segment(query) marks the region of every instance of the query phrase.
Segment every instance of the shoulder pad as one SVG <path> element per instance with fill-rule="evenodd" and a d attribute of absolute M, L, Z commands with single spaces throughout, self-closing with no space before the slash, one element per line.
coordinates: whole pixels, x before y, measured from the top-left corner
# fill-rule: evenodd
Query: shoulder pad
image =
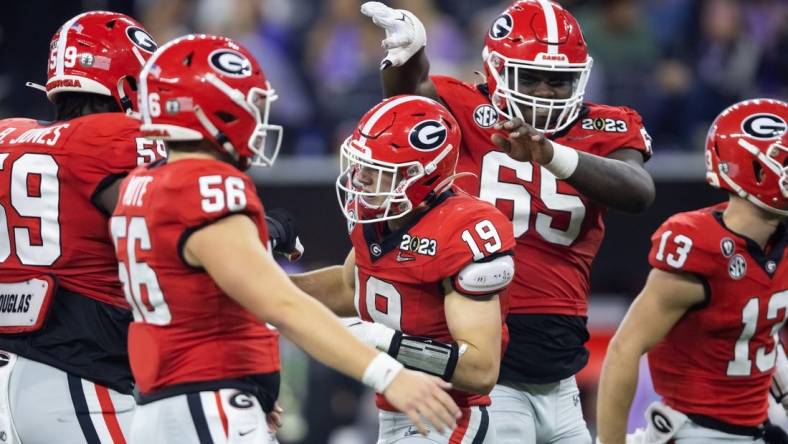
<path fill-rule="evenodd" d="M 461 269 L 453 279 L 454 289 L 463 294 L 474 296 L 489 295 L 499 292 L 508 286 L 512 281 L 514 277 L 514 261 L 512 256 L 507 254 L 494 257 L 490 260 L 481 262 L 472 262 Z"/>

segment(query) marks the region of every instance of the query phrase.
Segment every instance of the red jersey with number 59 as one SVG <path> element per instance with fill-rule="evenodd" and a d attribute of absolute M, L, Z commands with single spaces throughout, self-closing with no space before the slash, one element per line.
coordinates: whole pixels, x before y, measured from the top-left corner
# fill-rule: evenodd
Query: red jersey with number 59
<path fill-rule="evenodd" d="M 517 242 L 516 253 L 517 273 L 510 289 L 511 314 L 552 314 L 586 316 L 591 264 L 604 237 L 603 208 L 582 195 L 566 182 L 558 180 L 549 172 L 535 163 L 514 161 L 492 143 L 493 125 L 498 122 L 498 116 L 482 86 L 473 85 L 445 76 L 430 76 L 440 98 L 459 122 L 463 135 L 457 171 L 474 174 L 457 179 L 456 184 L 466 191 L 496 205 L 512 221 Z M 626 148 L 642 151 L 645 158 L 650 157 L 650 140 L 637 113 L 627 107 L 615 107 L 586 103 L 577 120 L 564 130 L 549 137 L 556 142 L 584 152 L 604 157 L 619 149 Z"/>
<path fill-rule="evenodd" d="M 138 387 L 143 394 L 180 383 L 227 380 L 279 371 L 278 333 L 262 323 L 223 292 L 204 269 L 190 266 L 183 258 L 183 246 L 193 232 L 233 214 L 245 214 L 255 222 L 262 242 L 267 245 L 268 237 L 263 208 L 251 180 L 234 167 L 221 161 L 204 159 L 185 159 L 170 163 L 161 162 L 137 169 L 124 180 L 121 186 L 119 201 L 110 223 L 125 292 L 133 311 L 134 320 L 129 329 L 129 351 L 131 367 Z"/>
<path fill-rule="evenodd" d="M 98 113 L 60 122 L 51 123 L 19 118 L 0 120 L 0 283 L 23 281 L 44 273 L 55 274 L 61 287 L 84 296 L 116 306 L 127 307 L 117 277 L 117 265 L 107 229 L 108 216 L 94 203 L 98 193 L 139 165 L 165 156 L 163 145 L 142 137 L 139 131 L 140 121 L 120 113 Z"/>
<path fill-rule="evenodd" d="M 666 404 L 683 413 L 705 415 L 726 423 L 741 426 L 758 426 L 767 419 L 768 392 L 776 361 L 775 336 L 785 321 L 788 304 L 788 263 L 783 258 L 788 241 L 785 222 L 781 224 L 773 237 L 768 254 L 764 253 L 754 241 L 738 235 L 725 227 L 722 216 L 727 203 L 676 215 L 667 220 L 653 235 L 649 261 L 654 268 L 669 272 L 689 273 L 703 281 L 706 291 L 706 302 L 685 314 L 662 341 L 648 353 L 649 363 L 655 388 Z"/>
<path fill-rule="evenodd" d="M 358 313 L 362 319 L 381 323 L 409 335 L 429 337 L 441 342 L 453 342 L 445 317 L 443 301 L 445 294 L 441 283 L 447 278 L 451 278 L 470 263 L 503 254 L 510 254 L 514 244 L 511 223 L 492 205 L 464 193 L 447 192 L 442 195 L 430 210 L 417 216 L 404 227 L 383 237 L 379 234 L 382 224 L 355 225 L 351 232 L 351 239 L 355 252 L 356 267 L 355 302 Z M 459 406 L 490 405 L 489 397 L 453 390 L 451 394 Z M 383 409 L 395 410 L 379 395 L 378 406 Z M 501 303 L 503 307 L 505 297 L 501 294 Z"/>

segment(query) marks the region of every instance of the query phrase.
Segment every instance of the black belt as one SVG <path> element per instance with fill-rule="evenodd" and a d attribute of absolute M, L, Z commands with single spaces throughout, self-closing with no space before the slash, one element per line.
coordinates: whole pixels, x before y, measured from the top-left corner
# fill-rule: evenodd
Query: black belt
<path fill-rule="evenodd" d="M 756 438 L 762 438 L 764 435 L 764 430 L 763 426 L 742 426 L 730 424 L 705 415 L 695 414 L 687 414 L 687 417 L 693 422 L 703 427 L 734 435 L 749 436 Z"/>
<path fill-rule="evenodd" d="M 135 387 L 134 396 L 137 404 L 142 405 L 163 399 L 184 394 L 206 391 L 213 391 L 230 388 L 249 393 L 258 399 L 263 409 L 267 413 L 272 411 L 279 392 L 280 376 L 279 371 L 265 374 L 253 375 L 234 379 L 188 382 L 165 387 L 161 389 L 146 393 L 141 393 Z"/>

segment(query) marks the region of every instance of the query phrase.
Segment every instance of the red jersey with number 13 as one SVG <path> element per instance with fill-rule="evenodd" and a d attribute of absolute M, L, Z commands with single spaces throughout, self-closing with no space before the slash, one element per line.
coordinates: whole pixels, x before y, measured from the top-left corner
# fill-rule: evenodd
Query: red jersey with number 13
<path fill-rule="evenodd" d="M 783 257 L 788 241 L 785 223 L 780 224 L 768 254 L 764 254 L 756 243 L 725 228 L 722 215 L 727 203 L 717 206 L 675 215 L 667 220 L 653 235 L 649 261 L 652 266 L 663 271 L 692 274 L 704 282 L 707 294 L 706 303 L 689 311 L 676 323 L 667 336 L 648 353 L 649 364 L 655 389 L 667 405 L 686 414 L 701 414 L 736 426 L 759 426 L 767 419 L 769 389 L 776 359 L 775 336 L 786 320 L 788 305 L 788 264 Z"/>
<path fill-rule="evenodd" d="M 510 288 L 510 314 L 552 314 L 585 316 L 587 312 L 587 297 L 590 286 L 590 268 L 604 235 L 603 215 L 605 210 L 535 163 L 514 161 L 492 143 L 493 125 L 498 122 L 498 116 L 485 93 L 477 86 L 444 76 L 431 76 L 440 98 L 458 121 L 462 129 L 463 137 L 457 171 L 473 173 L 474 177 L 468 176 L 457 179 L 456 184 L 468 192 L 494 204 L 512 220 L 517 244 L 515 252 L 517 274 Z M 567 128 L 550 138 L 556 142 L 581 151 L 604 157 L 621 148 L 628 148 L 642 151 L 645 158 L 650 157 L 650 141 L 639 116 L 633 109 L 586 103 L 577 120 Z"/>

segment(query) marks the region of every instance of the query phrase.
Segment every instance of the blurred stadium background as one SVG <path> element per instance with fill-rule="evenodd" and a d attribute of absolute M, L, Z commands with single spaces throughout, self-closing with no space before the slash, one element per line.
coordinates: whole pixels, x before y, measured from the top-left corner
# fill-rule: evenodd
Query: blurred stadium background
<path fill-rule="evenodd" d="M 741 99 L 765 96 L 786 99 L 788 90 L 788 0 L 567 0 L 559 1 L 579 19 L 595 62 L 587 93 L 587 100 L 632 107 L 639 111 L 654 140 L 654 157 L 647 165 L 657 183 L 657 198 L 653 207 L 639 216 L 607 215 L 607 238 L 594 265 L 589 323 L 592 332 L 590 365 L 579 375 L 587 421 L 593 429 L 596 383 L 606 344 L 649 270 L 646 259 L 650 234 L 668 215 L 723 200 L 725 196 L 708 188 L 703 181 L 703 140 L 708 124 L 722 108 Z M 51 119 L 53 112 L 43 93 L 24 87 L 25 80 L 44 84 L 49 41 L 58 26 L 77 13 L 93 9 L 108 9 L 126 13 L 142 21 L 159 43 L 192 32 L 216 33 L 239 39 L 256 55 L 281 98 L 273 107 L 272 121 L 286 126 L 282 154 L 274 169 L 252 172 L 266 207 L 286 207 L 298 217 L 307 252 L 301 263 L 282 265 L 290 271 L 303 270 L 340 262 L 349 250 L 343 217 L 337 207 L 333 183 L 338 167 L 337 148 L 360 116 L 381 98 L 377 67 L 383 52 L 379 45 L 383 33 L 359 13 L 359 0 L 25 0 L 3 3 L 0 26 L 0 118 L 18 116 Z M 288 412 L 280 438 L 283 443 L 334 443 L 349 444 L 375 442 L 376 414 L 370 393 L 346 379 L 308 360 L 297 349 L 283 344 L 284 373 L 281 402 Z M 412 10 L 425 24 L 428 34 L 427 51 L 434 73 L 450 74 L 468 81 L 479 79 L 473 72 L 481 69 L 482 38 L 493 18 L 508 5 L 508 1 L 458 0 L 389 0 L 390 6 Z M 652 396 L 646 375 L 632 414 L 635 426 Z"/>

